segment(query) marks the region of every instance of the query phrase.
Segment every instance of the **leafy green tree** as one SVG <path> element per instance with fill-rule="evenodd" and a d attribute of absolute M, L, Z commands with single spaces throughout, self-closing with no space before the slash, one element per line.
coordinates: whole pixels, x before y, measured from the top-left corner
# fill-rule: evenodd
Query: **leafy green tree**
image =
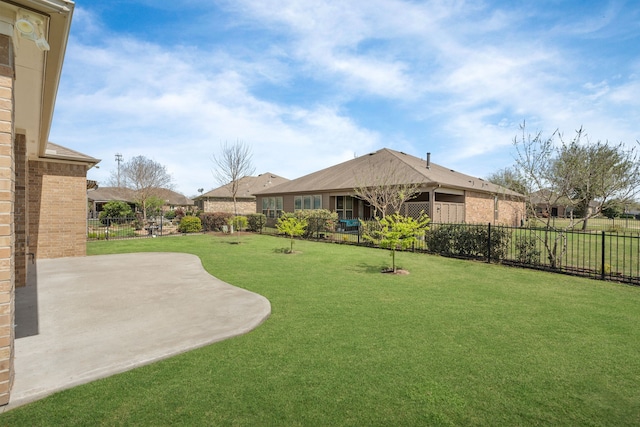
<path fill-rule="evenodd" d="M 164 205 L 165 201 L 159 197 L 153 195 L 146 198 L 146 204 L 145 208 L 147 217 L 153 216 L 157 216 L 160 214 L 162 206 Z M 138 206 L 142 209 L 142 205 L 139 201 Z"/>
<path fill-rule="evenodd" d="M 287 234 L 290 238 L 290 242 L 291 244 L 289 253 L 293 253 L 294 237 L 303 235 L 308 224 L 305 219 L 299 218 L 294 215 L 290 214 L 284 214 L 277 220 L 276 227 L 280 233 Z"/>
<path fill-rule="evenodd" d="M 627 203 L 631 201 L 640 182 L 640 166 L 634 149 L 626 149 L 623 144 L 611 145 L 607 142 L 583 143 L 582 139 L 586 139 L 581 128 L 573 140 L 568 143 L 563 143 L 554 166 L 558 173 L 568 181 L 569 191 L 567 195 L 573 202 L 575 206 L 575 214 L 583 218 L 582 227 L 586 231 L 587 222 L 589 218 L 603 211 L 608 207 Z"/>
<path fill-rule="evenodd" d="M 111 222 L 112 219 L 129 217 L 133 215 L 130 205 L 123 201 L 115 201 L 115 200 L 107 203 L 103 206 L 103 210 L 100 212 L 99 217 L 100 220 L 108 226 L 107 221 Z"/>
<path fill-rule="evenodd" d="M 523 179 L 514 168 L 509 167 L 501 169 L 493 173 L 486 177 L 486 180 L 490 182 L 521 194 L 526 194 L 527 189 L 526 184 Z"/>
<path fill-rule="evenodd" d="M 618 218 L 622 216 L 625 212 L 624 211 L 624 206 L 620 203 L 611 203 L 602 209 L 602 214 L 606 217 L 611 219 L 612 218 Z"/>
<path fill-rule="evenodd" d="M 419 236 L 424 236 L 425 232 L 429 229 L 430 218 L 424 213 L 417 219 L 395 213 L 387 215 L 381 219 L 376 219 L 377 225 L 374 235 L 366 234 L 365 238 L 369 240 L 379 240 L 380 246 L 391 250 L 392 262 L 392 272 L 397 272 L 395 258 L 397 249 L 405 250 L 412 246 L 417 240 Z"/>

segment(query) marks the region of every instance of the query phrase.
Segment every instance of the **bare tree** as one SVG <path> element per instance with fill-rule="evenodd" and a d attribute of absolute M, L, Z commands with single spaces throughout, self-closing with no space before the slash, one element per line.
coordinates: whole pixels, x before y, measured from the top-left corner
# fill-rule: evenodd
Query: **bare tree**
<path fill-rule="evenodd" d="M 355 177 L 356 185 L 354 189 L 355 196 L 365 201 L 376 210 L 375 215 L 379 212 L 384 219 L 388 213 L 399 214 L 403 204 L 409 200 L 416 197 L 421 191 L 421 185 L 418 183 L 407 183 L 405 179 L 401 176 L 401 171 L 396 164 L 389 162 L 388 164 L 382 165 L 370 163 L 368 168 L 363 168 L 362 172 Z"/>
<path fill-rule="evenodd" d="M 221 147 L 219 156 L 213 155 L 213 160 L 216 166 L 214 171 L 214 175 L 220 184 L 228 188 L 233 200 L 234 211 L 234 215 L 237 216 L 237 197 L 240 181 L 243 177 L 252 175 L 255 170 L 251 161 L 252 156 L 250 147 L 242 142 L 238 141 L 233 144 L 224 143 Z"/>
<path fill-rule="evenodd" d="M 542 238 L 552 267 L 556 267 L 563 255 L 566 248 L 566 231 L 581 223 L 583 230 L 588 219 L 598 214 L 615 199 L 620 200 L 631 200 L 640 182 L 640 168 L 635 151 L 625 149 L 622 144 L 614 146 L 599 141 L 595 144 L 590 144 L 583 129 L 578 129 L 571 141 L 565 142 L 561 133 L 556 130 L 547 139 L 539 132 L 533 135 L 527 134 L 525 122 L 520 126 L 522 134 L 520 138 L 513 138 L 517 155 L 514 170 L 519 181 L 523 183 L 528 197 L 528 213 L 538 222 L 545 224 Z M 560 206 L 568 207 L 572 213 L 569 223 L 562 228 L 556 229 L 552 222 L 553 209 Z M 597 206 L 588 208 L 594 201 Z"/>
<path fill-rule="evenodd" d="M 121 171 L 121 178 L 125 187 L 134 191 L 136 202 L 142 207 L 143 217 L 145 223 L 147 218 L 147 202 L 155 197 L 160 197 L 163 189 L 172 188 L 172 178 L 163 165 L 143 156 L 136 156 L 123 164 Z"/>

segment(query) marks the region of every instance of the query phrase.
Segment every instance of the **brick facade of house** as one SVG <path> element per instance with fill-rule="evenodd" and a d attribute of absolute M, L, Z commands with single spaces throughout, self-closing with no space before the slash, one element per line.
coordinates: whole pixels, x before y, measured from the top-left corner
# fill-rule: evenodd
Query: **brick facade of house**
<path fill-rule="evenodd" d="M 485 193 L 473 192 L 468 191 L 465 196 L 466 212 L 465 222 L 473 224 L 482 223 L 486 223 L 490 222 L 497 225 L 516 226 L 520 225 L 520 221 L 524 218 L 525 206 L 524 201 L 510 200 L 503 197 Z M 487 220 L 493 218 L 492 222 Z M 497 213 L 496 210 L 496 200 L 497 202 Z"/>
<path fill-rule="evenodd" d="M 0 40 L 0 406 L 8 403 L 14 374 L 13 365 L 14 341 L 15 273 L 14 269 L 15 239 L 14 219 L 15 211 L 15 163 L 13 114 L 14 108 L 14 83 L 12 41 L 10 37 L 1 35 Z"/>
<path fill-rule="evenodd" d="M 465 213 L 466 215 L 465 222 L 473 224 L 478 223 L 494 222 L 490 220 L 494 219 L 494 196 L 490 194 L 474 192 L 467 192 L 465 198 Z"/>
<path fill-rule="evenodd" d="M 234 205 L 232 199 L 205 199 L 200 202 L 202 205 L 202 210 L 205 212 L 217 212 L 234 213 Z M 249 201 L 241 200 L 236 201 L 238 215 L 244 215 L 256 213 L 256 201 L 254 200 Z"/>
<path fill-rule="evenodd" d="M 86 255 L 86 227 L 87 207 L 86 184 L 86 165 L 71 164 L 43 161 L 29 160 L 28 165 L 29 186 L 28 207 L 30 252 L 34 253 L 36 259 L 82 256 Z"/>

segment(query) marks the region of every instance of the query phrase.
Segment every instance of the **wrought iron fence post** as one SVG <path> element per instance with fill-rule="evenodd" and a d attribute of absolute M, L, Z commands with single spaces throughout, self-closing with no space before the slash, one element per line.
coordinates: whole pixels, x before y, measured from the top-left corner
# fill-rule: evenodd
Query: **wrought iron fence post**
<path fill-rule="evenodd" d="M 605 240 L 605 231 L 602 231 L 601 256 L 601 279 L 604 280 L 605 278 L 605 247 L 606 249 Z"/>
<path fill-rule="evenodd" d="M 491 248 L 492 250 L 491 243 L 491 223 L 488 223 L 488 240 L 487 244 L 488 248 L 487 261 L 489 264 L 491 261 Z"/>

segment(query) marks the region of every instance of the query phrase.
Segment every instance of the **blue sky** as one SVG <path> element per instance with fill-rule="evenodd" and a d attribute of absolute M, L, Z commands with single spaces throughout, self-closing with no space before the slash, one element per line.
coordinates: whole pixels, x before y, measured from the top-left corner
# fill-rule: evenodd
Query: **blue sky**
<path fill-rule="evenodd" d="M 77 0 L 50 140 L 103 160 L 88 176 L 104 184 L 116 167 L 115 154 L 121 152 L 126 160 L 141 154 L 165 165 L 173 177 L 176 189 L 188 196 L 220 186 L 214 179 L 212 155 L 219 153 L 221 143 L 241 141 L 251 146 L 256 173 L 271 172 L 292 179 L 387 146 L 423 158 L 431 151 L 433 162 L 480 178 L 513 163 L 513 139 L 524 119 L 530 132 L 560 130 L 569 138 L 582 125 L 592 141 L 623 142 L 633 147 L 640 138 L 640 4 L 634 1 L 430 1 L 404 0 L 330 1 L 261 0 L 178 0 L 167 2 L 152 0 Z"/>

